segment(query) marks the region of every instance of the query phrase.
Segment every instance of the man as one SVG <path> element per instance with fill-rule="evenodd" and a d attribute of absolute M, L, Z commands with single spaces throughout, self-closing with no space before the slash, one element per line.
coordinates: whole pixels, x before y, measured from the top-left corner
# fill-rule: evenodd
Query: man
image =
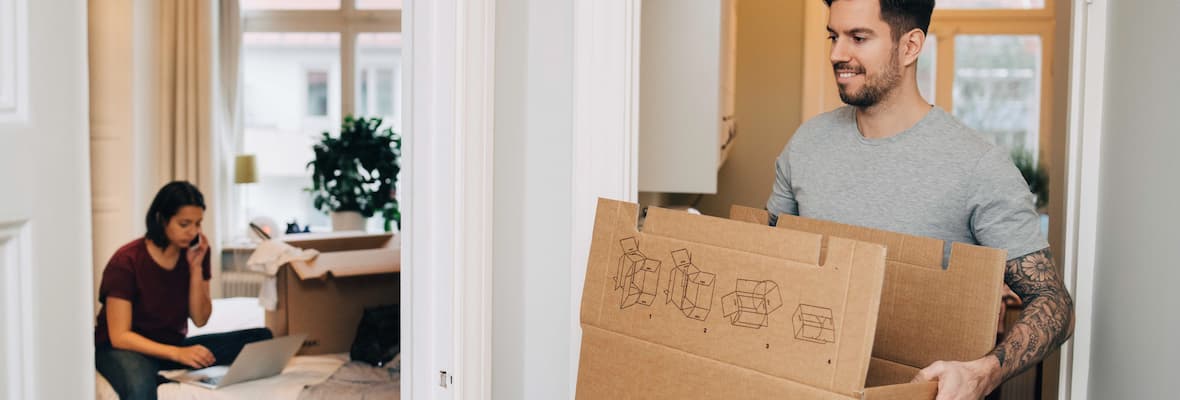
<path fill-rule="evenodd" d="M 934 6 L 934 0 L 824 0 L 830 11 L 828 29 L 832 46 L 830 56 L 842 101 L 849 105 L 816 117 L 801 125 L 777 160 L 777 179 L 767 206 L 772 215 L 787 213 L 943 239 L 953 241 L 978 244 L 1008 250 L 1004 282 L 1027 304 L 1020 318 L 991 353 L 975 361 L 938 361 L 919 372 L 913 381 L 938 381 L 938 400 L 977 399 L 993 391 L 1005 380 L 1033 366 L 1072 335 L 1073 303 L 1054 267 L 1047 243 L 1041 235 L 1031 193 L 1003 147 L 990 144 L 949 114 L 923 100 L 917 86 L 916 67 Z"/>

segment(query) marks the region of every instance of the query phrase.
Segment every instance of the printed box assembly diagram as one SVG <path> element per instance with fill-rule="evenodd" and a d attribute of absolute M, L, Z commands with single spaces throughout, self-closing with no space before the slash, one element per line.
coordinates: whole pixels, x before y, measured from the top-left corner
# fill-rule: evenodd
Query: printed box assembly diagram
<path fill-rule="evenodd" d="M 722 300 L 724 316 L 729 319 L 731 324 L 735 326 L 757 329 L 768 326 L 769 315 L 780 308 L 783 304 L 778 284 L 773 281 L 767 280 L 760 281 L 754 280 L 738 279 L 735 291 L 723 296 Z"/>
<path fill-rule="evenodd" d="M 800 304 L 793 315 L 794 329 L 794 335 L 796 339 L 820 344 L 835 343 L 835 327 L 832 309 L 803 304 Z"/>
<path fill-rule="evenodd" d="M 625 309 L 637 304 L 645 306 L 650 306 L 655 298 L 658 288 L 660 261 L 646 257 L 639 249 L 638 241 L 633 236 L 619 241 L 624 253 L 618 260 L 617 274 L 614 278 L 616 290 L 623 289 L 620 309 Z"/>
<path fill-rule="evenodd" d="M 675 305 L 686 317 L 701 321 L 705 321 L 710 311 L 714 289 L 715 274 L 701 271 L 692 261 L 691 255 L 687 249 L 680 249 L 672 252 L 672 256 L 675 266 L 672 270 L 665 292 L 667 296 L 667 302 Z"/>

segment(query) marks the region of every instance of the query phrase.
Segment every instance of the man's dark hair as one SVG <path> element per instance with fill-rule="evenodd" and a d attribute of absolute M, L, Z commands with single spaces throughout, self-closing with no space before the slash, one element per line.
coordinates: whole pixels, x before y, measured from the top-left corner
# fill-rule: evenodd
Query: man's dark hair
<path fill-rule="evenodd" d="M 935 6 L 935 0 L 879 0 L 881 19 L 889 25 L 892 31 L 892 37 L 895 42 L 900 39 L 901 35 L 914 29 L 919 29 L 924 33 L 928 33 L 932 13 Z M 836 0 L 823 0 L 828 7 Z"/>
<path fill-rule="evenodd" d="M 165 185 L 158 191 L 147 212 L 145 220 L 147 231 L 145 237 L 161 248 L 167 248 L 169 241 L 165 232 L 165 227 L 171 219 L 183 206 L 196 206 L 206 210 L 205 202 L 202 194 L 197 187 L 186 181 L 174 181 Z"/>

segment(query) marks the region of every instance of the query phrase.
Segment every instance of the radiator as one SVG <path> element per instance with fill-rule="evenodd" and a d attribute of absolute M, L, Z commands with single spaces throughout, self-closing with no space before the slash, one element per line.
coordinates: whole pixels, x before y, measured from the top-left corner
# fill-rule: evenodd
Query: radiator
<path fill-rule="evenodd" d="M 221 295 L 226 298 L 233 297 L 257 297 L 260 291 L 264 275 L 252 272 L 226 271 L 220 274 L 222 291 Z"/>

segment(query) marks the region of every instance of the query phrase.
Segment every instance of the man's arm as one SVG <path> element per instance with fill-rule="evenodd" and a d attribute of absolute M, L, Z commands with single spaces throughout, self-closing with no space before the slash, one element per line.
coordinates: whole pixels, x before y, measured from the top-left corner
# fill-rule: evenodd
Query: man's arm
<path fill-rule="evenodd" d="M 1026 305 L 1018 320 L 1011 328 L 1000 344 L 991 353 L 999 360 L 1001 382 L 1022 372 L 1035 364 L 1061 345 L 1073 334 L 1073 300 L 1065 288 L 1063 280 L 1057 271 L 1048 248 L 1007 261 L 1004 281 L 1021 299 Z"/>
<path fill-rule="evenodd" d="M 995 390 L 1001 383 L 1034 365 L 1071 336 L 1073 329 L 1073 301 L 1064 286 L 1064 282 L 1056 271 L 1048 248 L 1007 261 L 1005 271 L 1005 282 L 1021 299 L 1026 305 L 1019 318 L 999 345 L 983 358 L 968 362 L 939 361 L 920 371 L 913 382 L 938 381 L 938 400 L 967 399 L 977 399 Z"/>

